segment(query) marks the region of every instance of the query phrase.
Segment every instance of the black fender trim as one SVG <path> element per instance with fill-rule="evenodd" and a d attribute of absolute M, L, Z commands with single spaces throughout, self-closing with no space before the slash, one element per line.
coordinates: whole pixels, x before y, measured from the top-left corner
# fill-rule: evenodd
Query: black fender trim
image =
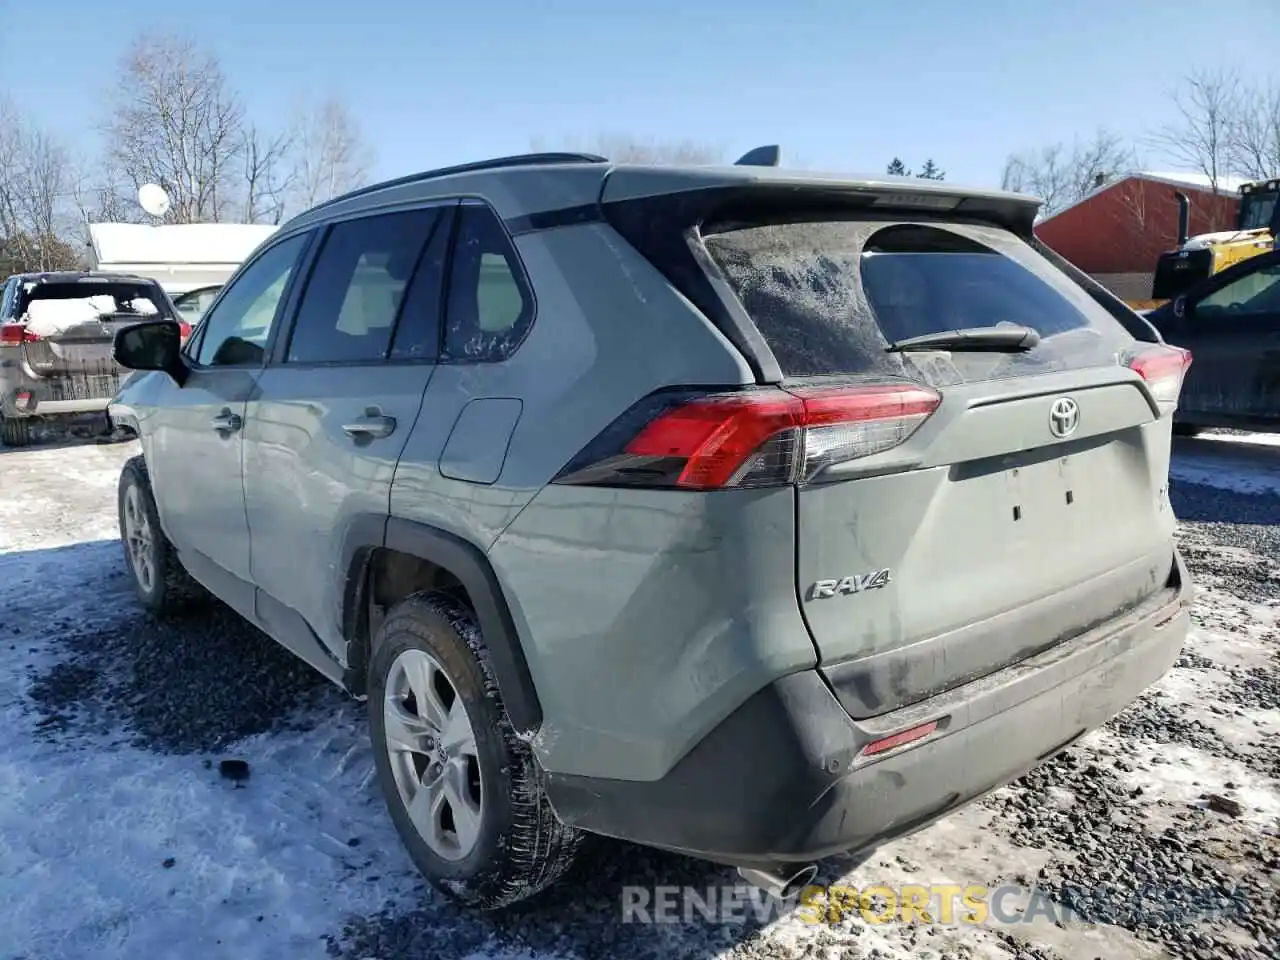
<path fill-rule="evenodd" d="M 496 682 L 515 732 L 522 737 L 532 735 L 542 723 L 542 710 L 510 610 L 491 564 L 481 550 L 467 541 L 438 529 L 410 521 L 390 517 L 386 523 L 385 544 L 387 548 L 421 558 L 446 569 L 460 580 L 471 599 L 483 636 Z"/>
<path fill-rule="evenodd" d="M 347 673 L 344 685 L 353 692 L 363 695 L 367 660 L 367 644 L 353 642 L 363 636 L 367 621 L 367 603 L 368 565 L 373 552 L 385 544 L 387 515 L 362 513 L 351 517 L 343 534 L 337 571 L 345 579 L 336 585 L 331 595 L 340 607 L 332 614 L 346 644 L 342 657 Z"/>

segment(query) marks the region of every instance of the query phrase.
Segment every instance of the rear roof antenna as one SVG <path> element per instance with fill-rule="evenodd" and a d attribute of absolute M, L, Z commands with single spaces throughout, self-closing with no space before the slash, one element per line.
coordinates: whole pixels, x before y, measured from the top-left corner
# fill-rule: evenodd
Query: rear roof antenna
<path fill-rule="evenodd" d="M 749 151 L 736 161 L 734 165 L 770 167 L 778 167 L 780 160 L 780 146 L 775 144 L 757 147 Z"/>

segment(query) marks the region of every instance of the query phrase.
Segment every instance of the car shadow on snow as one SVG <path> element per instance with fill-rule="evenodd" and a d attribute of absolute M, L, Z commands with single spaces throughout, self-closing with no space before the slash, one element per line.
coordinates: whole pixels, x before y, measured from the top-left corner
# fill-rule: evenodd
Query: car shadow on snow
<path fill-rule="evenodd" d="M 41 715 L 40 730 L 52 735 L 88 724 L 96 731 L 114 730 L 141 748 L 168 753 L 213 752 L 251 735 L 297 725 L 302 707 L 328 694 L 337 704 L 344 699 L 324 679 L 220 603 L 209 599 L 195 604 L 181 616 L 162 620 L 146 614 L 131 593 L 118 541 L 100 541 L 44 550 L 23 551 L 0 556 L 0 639 L 48 651 L 34 665 L 27 696 Z"/>
<path fill-rule="evenodd" d="M 337 711 L 363 711 L 312 670 L 216 601 L 199 604 L 180 617 L 160 621 L 143 611 L 132 594 L 118 541 L 95 542 L 0 555 L 0 636 L 28 667 L 27 702 L 38 715 L 37 736 L 60 744 L 128 745 L 155 752 L 192 755 L 219 752 L 254 734 L 289 734 Z M 617 841 L 589 838 L 574 869 L 550 890 L 500 913 L 482 914 L 460 908 L 423 884 L 419 906 L 398 904 L 373 915 L 349 918 L 327 943 L 333 957 L 358 958 L 371 956 L 457 960 L 495 949 L 499 955 L 707 960 L 753 940 L 781 908 L 766 899 L 739 905 L 726 922 L 713 922 L 675 902 L 672 923 L 623 922 L 625 896 L 657 898 L 661 888 L 690 888 L 715 903 L 732 886 L 740 896 L 762 897 L 726 868 Z"/>
<path fill-rule="evenodd" d="M 751 949 L 769 923 L 795 909 L 747 886 L 728 868 L 615 840 L 594 837 L 587 840 L 573 869 L 553 886 L 530 899 L 497 912 L 480 913 L 462 908 L 425 889 L 423 906 L 408 911 L 391 909 L 376 915 L 348 920 L 341 934 L 329 939 L 329 955 L 342 960 L 359 960 L 370 957 L 394 957 L 398 960 L 466 960 L 478 957 L 562 960 L 707 960 L 728 955 L 756 956 Z"/>
<path fill-rule="evenodd" d="M 0 455 L 28 452 L 45 452 L 79 446 L 110 444 L 132 440 L 134 436 L 111 436 L 109 426 L 103 414 L 92 414 L 70 420 L 64 423 L 51 423 L 37 422 L 31 426 L 30 442 L 26 446 L 12 447 L 0 443 Z"/>

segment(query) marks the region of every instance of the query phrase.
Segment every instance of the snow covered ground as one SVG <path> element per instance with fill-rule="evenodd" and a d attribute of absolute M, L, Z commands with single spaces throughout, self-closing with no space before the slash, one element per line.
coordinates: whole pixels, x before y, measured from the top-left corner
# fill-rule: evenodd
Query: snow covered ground
<path fill-rule="evenodd" d="M 373 778 L 362 706 L 346 699 L 248 626 L 215 608 L 183 621 L 156 623 L 142 614 L 129 596 L 116 537 L 115 479 L 134 445 L 44 447 L 0 453 L 0 706 L 0 957 L 40 958 L 422 958 L 426 960 L 551 960 L 561 958 L 987 958 L 1265 957 L 1280 950 L 1280 626 L 1280 446 L 1229 434 L 1178 441 L 1172 496 L 1183 525 L 1179 536 L 1197 581 L 1196 628 L 1178 666 L 1135 706 L 1050 765 L 852 869 L 838 862 L 824 863 L 824 883 L 1035 885 L 1061 899 L 1104 882 L 1198 890 L 1234 904 L 1235 919 L 1182 924 L 1128 917 L 1115 924 L 878 925 L 855 918 L 814 926 L 793 915 L 765 922 L 644 925 L 620 923 L 623 887 L 736 884 L 730 871 L 621 844 L 600 842 L 569 878 L 534 902 L 494 917 L 462 914 L 420 884 L 385 815 Z M 241 786 L 219 776 L 219 760 L 247 760 L 252 775 Z"/>

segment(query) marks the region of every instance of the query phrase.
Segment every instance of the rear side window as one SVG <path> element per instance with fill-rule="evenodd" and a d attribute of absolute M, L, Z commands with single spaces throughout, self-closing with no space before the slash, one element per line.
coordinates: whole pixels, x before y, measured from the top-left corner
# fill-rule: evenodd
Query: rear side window
<path fill-rule="evenodd" d="M 879 374 L 910 377 L 937 385 L 1112 362 L 1116 345 L 1130 339 L 1124 329 L 1073 282 L 1015 236 L 998 228 L 965 224 L 936 224 L 840 219 L 743 226 L 705 236 L 704 244 L 788 376 Z M 885 348 L 898 340 L 954 329 L 991 326 L 1004 322 L 1031 326 L 1046 339 L 1026 354 L 889 354 Z"/>
<path fill-rule="evenodd" d="M 14 299 L 14 293 L 17 282 L 16 280 L 9 280 L 4 285 L 2 294 L 0 294 L 0 322 L 7 321 L 10 317 Z"/>
<path fill-rule="evenodd" d="M 318 256 L 299 307 L 285 362 L 354 362 L 380 360 L 386 357 L 404 296 L 439 214 L 437 209 L 426 209 L 369 217 L 338 223 L 330 229 Z"/>
<path fill-rule="evenodd" d="M 469 203 L 460 210 L 451 268 L 444 345 L 446 358 L 457 361 L 492 362 L 507 358 L 524 338 L 533 319 L 534 305 L 515 252 L 500 222 L 488 208 Z"/>

